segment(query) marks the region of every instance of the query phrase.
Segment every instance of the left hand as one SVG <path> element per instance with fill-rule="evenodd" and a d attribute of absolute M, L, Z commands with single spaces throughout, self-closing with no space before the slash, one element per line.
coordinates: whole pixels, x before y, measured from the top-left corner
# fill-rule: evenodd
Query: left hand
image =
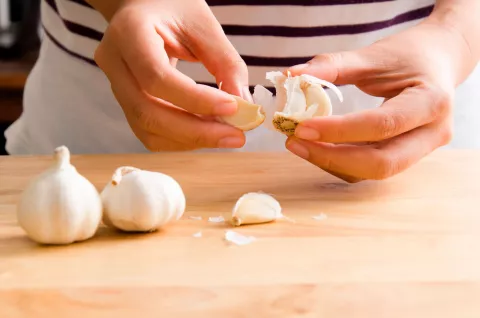
<path fill-rule="evenodd" d="M 367 47 L 352 51 L 319 55 L 304 65 L 298 65 L 289 69 L 293 76 L 305 73 L 338 84 L 352 84 L 368 94 L 386 99 L 380 107 L 340 116 L 319 117 L 304 121 L 297 128 L 294 136 L 287 139 L 286 148 L 315 165 L 348 182 L 356 182 L 366 179 L 386 179 L 406 169 L 437 148 L 448 143 L 452 136 L 452 117 L 454 92 L 463 75 L 461 60 L 467 58 L 468 49 L 458 33 L 433 23 L 423 22 L 415 27 L 377 42 Z"/>

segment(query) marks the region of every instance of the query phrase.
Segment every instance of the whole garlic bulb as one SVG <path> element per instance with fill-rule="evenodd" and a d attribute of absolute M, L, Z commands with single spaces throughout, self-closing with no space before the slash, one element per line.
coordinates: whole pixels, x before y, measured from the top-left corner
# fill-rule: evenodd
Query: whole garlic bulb
<path fill-rule="evenodd" d="M 343 96 L 340 90 L 333 84 L 306 74 L 292 77 L 289 72 L 287 76 L 280 72 L 268 72 L 265 78 L 275 85 L 276 97 L 266 95 L 259 87 L 258 93 L 254 95 L 255 100 L 259 100 L 259 94 L 262 93 L 262 102 L 258 102 L 266 109 L 275 109 L 272 120 L 273 127 L 277 130 L 287 135 L 293 135 L 297 125 L 303 120 L 319 116 L 330 116 L 332 113 L 332 104 L 328 95 L 325 91 L 322 86 L 326 86 L 333 90 L 341 102 L 343 101 Z"/>
<path fill-rule="evenodd" d="M 158 172 L 143 170 L 129 166 L 123 166 L 116 169 L 113 175 L 110 183 L 106 185 L 101 194 L 104 210 L 103 222 L 108 226 L 117 228 L 124 231 L 141 232 L 147 232 L 156 230 L 170 222 L 175 221 L 181 218 L 185 210 L 186 204 L 186 199 L 182 189 L 176 180 L 169 176 Z"/>
<path fill-rule="evenodd" d="M 48 169 L 32 180 L 22 193 L 17 208 L 17 217 L 19 224 L 31 239 L 37 242 L 45 244 L 69 244 L 74 242 L 86 240 L 94 236 L 101 220 L 102 214 L 102 205 L 100 196 L 94 185 L 79 173 L 70 162 L 70 153 L 67 147 L 61 146 L 55 149 L 54 157 L 55 163 Z"/>
<path fill-rule="evenodd" d="M 231 223 L 235 226 L 250 224 L 255 224 L 271 222 L 279 219 L 286 218 L 282 213 L 282 209 L 280 203 L 273 197 L 267 194 L 254 192 L 250 192 L 245 194 L 239 198 L 234 207 L 232 213 Z"/>

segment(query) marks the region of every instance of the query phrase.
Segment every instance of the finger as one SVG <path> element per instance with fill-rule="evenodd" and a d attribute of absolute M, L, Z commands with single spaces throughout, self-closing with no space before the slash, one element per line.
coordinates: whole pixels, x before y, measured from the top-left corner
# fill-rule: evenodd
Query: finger
<path fill-rule="evenodd" d="M 451 133 L 449 129 L 442 125 L 435 124 L 431 124 L 413 130 L 387 141 L 380 143 L 375 147 L 371 145 L 367 146 L 343 145 L 339 145 L 306 141 L 292 137 L 287 140 L 287 149 L 317 166 L 323 169 L 360 179 L 384 179 L 392 176 L 406 169 L 431 152 L 435 149 L 447 143 L 450 139 Z"/>
<path fill-rule="evenodd" d="M 117 45 L 122 57 L 131 70 L 135 78 L 143 89 L 149 94 L 162 99 L 193 113 L 213 115 L 230 115 L 235 113 L 237 109 L 237 104 L 234 98 L 225 92 L 205 85 L 198 85 L 190 78 L 171 66 L 169 58 L 164 48 L 164 42 L 157 32 L 154 24 L 141 16 L 137 16 L 128 11 L 130 21 L 129 25 L 135 25 L 135 27 L 125 27 L 114 24 L 110 25 L 110 31 L 104 38 L 105 42 L 110 41 L 109 45 Z M 109 36 L 114 36 L 114 41 Z"/>
<path fill-rule="evenodd" d="M 301 139 L 334 143 L 363 142 L 379 141 L 391 138 L 434 121 L 448 112 L 451 98 L 446 94 L 437 89 L 422 87 L 414 87 L 406 90 L 399 95 L 388 100 L 380 107 L 342 116 L 319 117 L 307 120 L 299 124 L 295 131 L 295 136 Z"/>
<path fill-rule="evenodd" d="M 292 76 L 297 76 L 303 74 L 309 74 L 318 78 L 320 78 L 338 85 L 354 84 L 378 72 L 378 65 L 373 64 L 375 61 L 370 58 L 367 50 L 363 49 L 353 51 L 347 51 L 335 53 L 320 54 L 316 56 L 311 60 L 304 64 L 296 65 L 288 69 Z"/>
<path fill-rule="evenodd" d="M 205 9 L 199 14 L 200 16 L 187 22 L 186 30 L 189 40 L 187 44 L 189 49 L 216 79 L 217 84 L 222 83 L 222 90 L 235 95 L 240 96 L 246 99 L 250 99 L 250 93 L 248 87 L 248 70 L 245 63 L 237 51 L 228 39 L 220 25 L 206 3 L 204 3 Z"/>
<path fill-rule="evenodd" d="M 201 118 L 151 96 L 142 91 L 127 67 L 112 47 L 107 47 L 99 54 L 108 54 L 108 60 L 104 60 L 102 68 L 112 84 L 112 91 L 119 102 L 133 131 L 148 149 L 158 150 L 163 149 L 162 142 L 166 139 L 176 142 L 186 149 L 213 148 L 238 148 L 243 146 L 245 142 L 245 135 L 238 129 L 216 122 L 203 121 Z M 165 145 L 169 149 L 173 146 Z"/>

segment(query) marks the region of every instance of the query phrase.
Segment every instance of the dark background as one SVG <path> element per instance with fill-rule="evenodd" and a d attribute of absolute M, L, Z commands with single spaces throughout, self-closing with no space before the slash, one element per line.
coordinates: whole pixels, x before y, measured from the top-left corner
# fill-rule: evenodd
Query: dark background
<path fill-rule="evenodd" d="M 7 0 L 9 3 L 9 9 L 10 24 L 8 28 L 4 30 L 0 29 L 0 155 L 6 155 L 4 131 L 20 116 L 22 110 L 22 104 L 23 90 L 26 79 L 37 58 L 40 43 L 39 32 L 39 12 L 40 0 Z"/>

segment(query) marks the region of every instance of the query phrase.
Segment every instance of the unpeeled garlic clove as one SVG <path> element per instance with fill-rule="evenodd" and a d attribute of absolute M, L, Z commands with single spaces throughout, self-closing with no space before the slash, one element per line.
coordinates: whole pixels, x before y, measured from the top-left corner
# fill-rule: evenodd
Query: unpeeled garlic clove
<path fill-rule="evenodd" d="M 251 192 L 243 195 L 239 198 L 234 207 L 232 212 L 231 223 L 235 226 L 250 224 L 255 224 L 271 222 L 284 217 L 282 213 L 282 209 L 279 202 L 274 198 L 268 194 Z"/>
<path fill-rule="evenodd" d="M 116 169 L 113 175 L 110 183 L 106 185 L 101 193 L 104 209 L 104 214 L 103 221 L 105 225 L 125 231 L 140 232 L 148 232 L 157 230 L 167 224 L 180 219 L 185 211 L 186 203 L 186 199 L 182 189 L 178 182 L 168 175 L 157 172 L 149 171 L 129 166 L 123 166 Z"/>
<path fill-rule="evenodd" d="M 52 166 L 32 180 L 22 193 L 17 208 L 17 218 L 20 226 L 33 241 L 45 244 L 67 244 L 87 240 L 94 236 L 101 221 L 102 213 L 102 204 L 100 196 L 94 185 L 77 171 L 75 167 L 70 163 L 70 153 L 68 148 L 63 145 L 55 149 L 54 157 L 55 161 Z"/>

